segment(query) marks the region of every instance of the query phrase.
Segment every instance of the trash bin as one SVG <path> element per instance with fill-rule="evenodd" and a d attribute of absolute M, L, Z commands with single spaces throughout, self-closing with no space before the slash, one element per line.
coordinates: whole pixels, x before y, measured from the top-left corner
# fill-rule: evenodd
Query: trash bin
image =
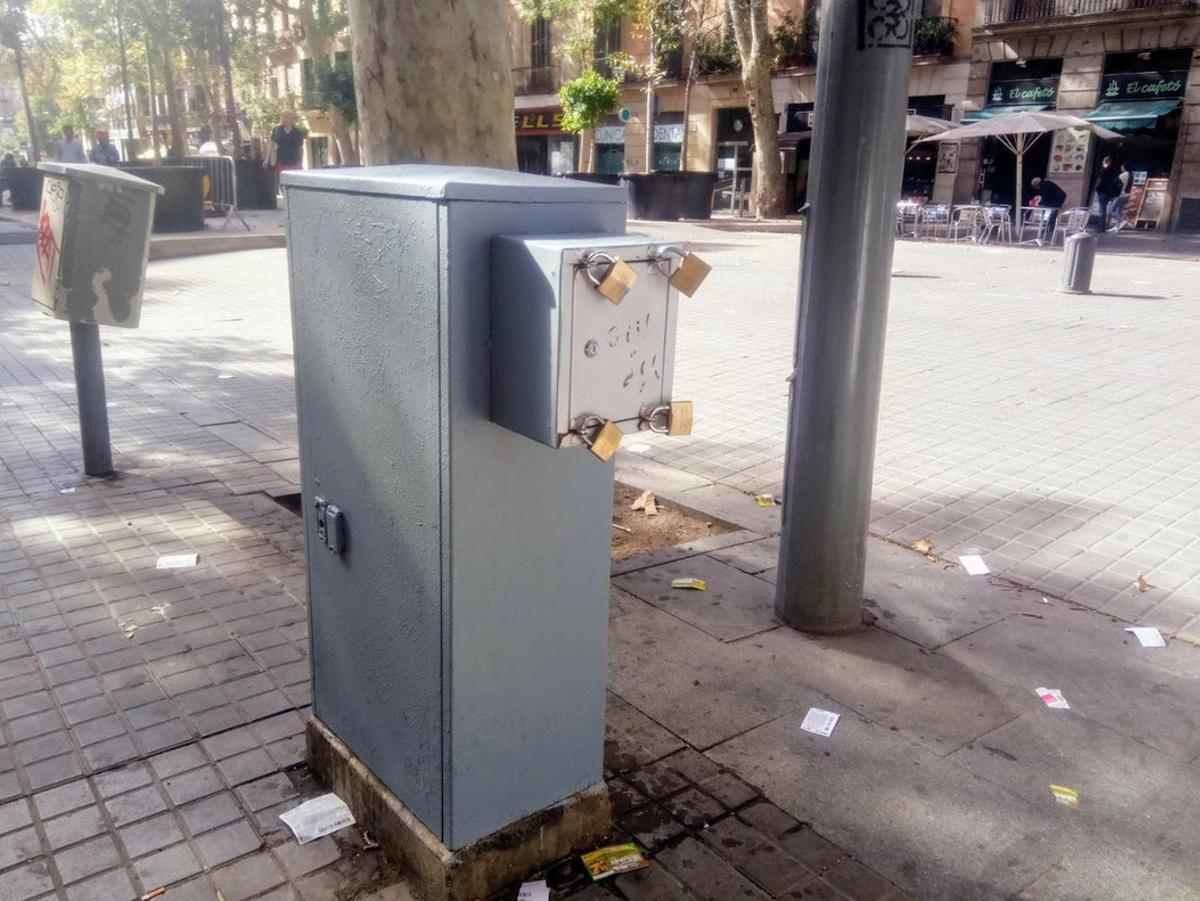
<path fill-rule="evenodd" d="M 35 168 L 22 166 L 10 171 L 11 180 L 9 185 L 12 207 L 14 211 L 30 211 L 39 209 L 41 190 L 44 173 L 40 170 Z"/>
<path fill-rule="evenodd" d="M 87 164 L 41 163 L 44 179 L 37 233 L 32 293 L 35 304 L 51 317 L 72 322 L 137 327 L 140 317 L 143 284 L 148 256 L 151 225 L 157 195 L 163 192 L 162 187 L 112 167 Z"/>

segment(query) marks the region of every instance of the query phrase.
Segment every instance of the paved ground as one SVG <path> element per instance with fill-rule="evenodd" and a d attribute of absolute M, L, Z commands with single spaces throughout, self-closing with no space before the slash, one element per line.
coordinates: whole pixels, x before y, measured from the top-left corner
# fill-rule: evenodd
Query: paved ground
<path fill-rule="evenodd" d="M 880 625 L 850 639 L 815 641 L 778 627 L 771 614 L 774 511 L 757 509 L 743 492 L 777 483 L 792 316 L 794 238 L 696 232 L 718 270 L 681 320 L 679 384 L 698 401 L 698 432 L 690 441 L 654 444 L 646 457 L 622 454 L 623 477 L 748 528 L 720 542 L 626 562 L 616 570 L 612 620 L 608 765 L 619 812 L 617 836 L 634 835 L 656 855 L 653 869 L 579 894 L 640 899 L 975 897 L 1189 897 L 1196 873 L 1197 653 L 1183 642 L 1155 654 L 1135 648 L 1117 620 L 1078 608 L 1085 604 L 1187 630 L 1196 562 L 1196 384 L 1189 380 L 1191 263 L 1101 258 L 1095 283 L 1123 296 L 1065 300 L 1040 289 L 1056 278 L 1050 254 L 902 245 L 899 249 L 877 478 L 876 529 L 902 541 L 932 533 L 940 554 L 977 546 L 995 567 L 1057 597 L 973 579 L 894 545 L 873 542 L 868 593 Z M 273 250 L 153 264 L 143 329 L 104 331 L 119 482 L 80 481 L 67 330 L 27 308 L 29 248 L 0 249 L 0 897 L 124 898 L 170 884 L 169 898 L 404 895 L 397 876 L 352 830 L 299 849 L 274 815 L 314 792 L 297 739 L 308 700 L 300 523 L 269 496 L 296 490 L 295 434 L 283 253 Z M 810 704 L 844 713 L 831 740 L 797 730 Z M 674 598 L 662 583 L 679 571 L 708 576 L 712 593 Z M 154 568 L 159 554 L 199 550 L 200 567 L 167 573 Z M 1065 690 L 1072 712 L 1046 710 L 1031 691 L 1042 684 Z M 1081 789 L 1080 810 L 1056 807 L 1048 793 L 1052 781 Z M 583 888 L 575 866 L 550 874 L 561 895 Z M 1109 598 L 1088 593 L 1108 572 L 1124 580 Z M 1156 587 L 1142 594 L 1131 584 L 1139 571 Z"/>

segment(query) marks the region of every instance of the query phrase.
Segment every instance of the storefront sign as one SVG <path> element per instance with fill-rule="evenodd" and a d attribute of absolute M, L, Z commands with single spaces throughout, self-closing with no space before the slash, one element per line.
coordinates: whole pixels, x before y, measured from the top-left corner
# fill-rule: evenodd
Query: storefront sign
<path fill-rule="evenodd" d="M 603 126 L 595 128 L 594 138 L 596 144 L 624 144 L 625 140 L 625 128 L 622 126 Z"/>
<path fill-rule="evenodd" d="M 1047 76 L 1045 77 L 993 82 L 988 95 L 987 106 L 1034 104 L 1035 103 L 1054 103 L 1057 95 L 1058 76 Z"/>
<path fill-rule="evenodd" d="M 1078 173 L 1083 172 L 1086 164 L 1091 135 L 1088 129 L 1081 128 L 1077 129 L 1062 129 L 1055 131 L 1048 168 L 1048 174 Z"/>
<path fill-rule="evenodd" d="M 562 109 L 544 109 L 538 110 L 518 111 L 515 115 L 515 130 L 517 134 L 536 135 L 562 134 Z"/>
<path fill-rule="evenodd" d="M 1135 198 L 1132 190 L 1130 202 L 1138 201 L 1136 217 L 1136 223 L 1146 223 L 1157 227 L 1165 212 L 1166 198 L 1169 186 L 1169 178 L 1149 178 L 1141 188 L 1142 194 L 1141 198 Z"/>
<path fill-rule="evenodd" d="M 1187 75 L 1186 71 L 1126 73 L 1103 76 L 1099 100 L 1106 101 L 1136 99 L 1178 98 L 1184 97 Z"/>
<path fill-rule="evenodd" d="M 655 143 L 670 144 L 682 144 L 684 125 L 681 123 L 674 123 L 672 124 L 658 124 L 654 126 L 654 134 L 653 138 Z"/>

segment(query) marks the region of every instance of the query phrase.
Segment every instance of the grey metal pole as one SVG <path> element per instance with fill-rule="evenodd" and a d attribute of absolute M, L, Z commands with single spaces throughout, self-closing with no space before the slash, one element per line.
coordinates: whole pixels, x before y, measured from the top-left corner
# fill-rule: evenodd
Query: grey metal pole
<path fill-rule="evenodd" d="M 886 4 L 865 0 L 824 4 L 821 27 L 809 198 L 810 210 L 804 236 L 796 341 L 796 364 L 792 381 L 776 612 L 782 621 L 800 630 L 826 633 L 848 631 L 862 625 L 862 592 L 895 221 L 905 143 L 905 115 L 914 22 L 912 12 L 892 12 L 913 4 Z"/>
<path fill-rule="evenodd" d="M 71 322 L 70 329 L 79 415 L 81 439 L 85 473 L 94 476 L 107 475 L 113 471 L 99 329 L 96 324 Z"/>

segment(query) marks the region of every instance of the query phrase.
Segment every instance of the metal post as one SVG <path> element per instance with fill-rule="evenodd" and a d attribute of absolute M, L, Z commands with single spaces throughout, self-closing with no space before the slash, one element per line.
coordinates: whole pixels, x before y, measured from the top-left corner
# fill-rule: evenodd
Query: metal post
<path fill-rule="evenodd" d="M 79 415 L 81 440 L 84 462 L 84 470 L 87 475 L 100 476 L 109 474 L 113 471 L 99 329 L 95 323 L 70 322 L 70 329 Z"/>
<path fill-rule="evenodd" d="M 823 6 L 809 200 L 811 206 L 804 241 L 791 398 L 776 611 L 782 621 L 801 630 L 829 633 L 851 630 L 862 625 L 862 591 L 895 222 L 905 142 L 905 114 L 914 21 L 911 12 L 892 12 L 906 5 L 857 0 Z"/>

